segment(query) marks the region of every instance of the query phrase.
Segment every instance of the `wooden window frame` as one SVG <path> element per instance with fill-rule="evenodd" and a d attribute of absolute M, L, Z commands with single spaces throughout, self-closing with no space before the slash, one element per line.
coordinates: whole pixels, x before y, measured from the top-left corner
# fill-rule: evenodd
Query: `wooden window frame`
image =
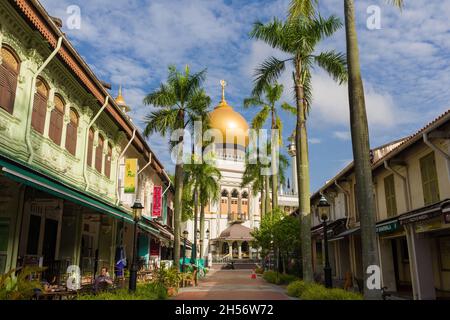
<path fill-rule="evenodd" d="M 14 67 L 6 63 L 6 60 L 3 56 L 2 63 L 0 66 L 0 108 L 12 115 L 14 111 L 14 107 L 16 96 L 17 91 L 18 79 L 20 73 L 21 61 L 14 49 L 8 46 L 4 45 L 0 48 L 1 51 L 6 51 L 10 54 L 16 65 Z M 3 91 L 4 86 L 4 90 L 10 92 L 10 95 Z M 2 83 L 5 85 L 3 86 Z"/>
<path fill-rule="evenodd" d="M 66 104 L 64 100 L 60 95 L 56 94 L 54 100 L 55 106 L 51 112 L 50 117 L 49 134 L 49 138 L 57 145 L 61 146 L 65 112 L 66 108 Z M 62 106 L 62 110 L 60 110 L 57 104 L 57 99 L 61 101 Z"/>
<path fill-rule="evenodd" d="M 76 110 L 72 108 L 70 108 L 69 115 L 70 115 L 70 119 L 66 126 L 66 137 L 65 146 L 66 150 L 74 156 L 76 156 L 77 146 L 77 140 L 79 121 L 79 116 Z M 71 118 L 73 114 L 76 119 Z"/>
<path fill-rule="evenodd" d="M 397 215 L 398 214 L 397 207 L 396 199 L 395 184 L 395 178 L 393 174 L 391 174 L 384 178 L 384 183 L 385 195 L 386 207 L 387 217 L 393 217 Z"/>
<path fill-rule="evenodd" d="M 436 159 L 434 152 L 432 152 L 419 159 L 422 187 L 424 203 L 425 205 L 429 205 L 438 202 L 440 199 L 439 184 L 439 180 L 437 172 Z"/>

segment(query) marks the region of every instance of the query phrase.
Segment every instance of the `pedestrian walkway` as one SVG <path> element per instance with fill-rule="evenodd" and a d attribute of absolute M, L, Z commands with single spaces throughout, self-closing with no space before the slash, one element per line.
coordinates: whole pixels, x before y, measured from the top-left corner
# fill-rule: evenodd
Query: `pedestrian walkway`
<path fill-rule="evenodd" d="M 259 276 L 255 279 L 251 279 L 252 270 L 211 270 L 205 279 L 200 279 L 197 287 L 181 288 L 178 295 L 173 299 L 178 300 L 290 300 L 291 298 L 285 294 L 285 289 L 281 287 L 274 285 L 268 283 Z"/>

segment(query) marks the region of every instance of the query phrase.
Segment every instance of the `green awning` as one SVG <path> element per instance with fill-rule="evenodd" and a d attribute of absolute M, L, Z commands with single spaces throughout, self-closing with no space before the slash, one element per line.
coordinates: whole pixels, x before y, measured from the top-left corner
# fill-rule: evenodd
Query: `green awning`
<path fill-rule="evenodd" d="M 4 175 L 18 182 L 48 193 L 60 198 L 70 201 L 116 218 L 121 219 L 129 223 L 134 223 L 132 216 L 124 209 L 107 204 L 96 199 L 90 196 L 51 179 L 32 171 L 28 168 L 0 159 L 0 167 Z M 147 231 L 155 234 L 159 234 L 159 231 L 149 226 L 145 222 L 140 222 L 139 226 Z"/>

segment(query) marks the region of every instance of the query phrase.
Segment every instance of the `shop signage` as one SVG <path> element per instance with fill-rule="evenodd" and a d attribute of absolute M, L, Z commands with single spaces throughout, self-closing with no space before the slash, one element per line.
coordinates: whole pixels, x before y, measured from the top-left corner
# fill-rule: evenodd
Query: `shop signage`
<path fill-rule="evenodd" d="M 402 225 L 410 223 L 420 222 L 425 220 L 429 220 L 437 217 L 441 215 L 441 210 L 439 209 L 440 210 L 435 210 L 425 213 L 421 214 L 413 215 L 410 217 L 408 217 L 400 220 Z"/>
<path fill-rule="evenodd" d="M 162 209 L 162 187 L 160 186 L 154 186 L 153 193 L 153 205 L 152 216 L 155 217 L 161 217 Z"/>
<path fill-rule="evenodd" d="M 124 188 L 124 193 L 129 194 L 133 194 L 136 192 L 137 176 L 137 159 L 135 159 L 129 158 L 131 159 L 126 159 L 125 167 Z"/>
<path fill-rule="evenodd" d="M 399 222 L 397 220 L 389 223 L 383 224 L 379 226 L 376 227 L 376 229 L 377 233 L 381 234 L 394 232 L 398 230 L 400 226 Z"/>
<path fill-rule="evenodd" d="M 417 224 L 416 229 L 416 233 L 431 231 L 439 229 L 442 227 L 442 222 L 440 218 L 439 220 L 431 221 L 433 222 L 423 223 Z"/>
<path fill-rule="evenodd" d="M 448 212 L 444 214 L 444 220 L 446 224 L 450 224 L 450 212 Z"/>

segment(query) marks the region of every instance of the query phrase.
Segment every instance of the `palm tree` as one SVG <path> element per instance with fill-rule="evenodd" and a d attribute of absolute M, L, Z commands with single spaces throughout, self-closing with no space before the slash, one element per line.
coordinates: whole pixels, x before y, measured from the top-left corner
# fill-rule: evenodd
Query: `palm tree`
<path fill-rule="evenodd" d="M 190 164 L 186 164 L 184 168 L 185 172 L 184 181 L 185 187 L 190 193 L 194 195 L 194 206 L 193 210 L 194 222 L 194 246 L 192 252 L 192 260 L 195 262 L 197 255 L 197 250 L 196 245 L 198 226 L 198 218 L 199 205 L 201 210 L 200 213 L 200 243 L 202 243 L 204 239 L 204 211 L 205 207 L 210 200 L 218 200 L 220 192 L 220 188 L 219 181 L 221 177 L 220 171 L 208 161 L 202 161 L 200 164 L 193 160 Z M 200 251 L 201 255 L 203 252 L 203 246 L 201 246 Z M 205 155 L 209 157 L 213 155 Z"/>
<path fill-rule="evenodd" d="M 271 120 L 271 130 L 279 130 L 279 144 L 282 145 L 282 123 L 278 113 L 278 109 L 276 104 L 281 98 L 284 89 L 283 85 L 275 83 L 274 85 L 268 84 L 263 89 L 265 96 L 265 101 L 260 95 L 254 95 L 251 97 L 244 100 L 244 107 L 247 108 L 251 106 L 260 107 L 261 109 L 252 122 L 252 128 L 259 130 L 263 127 L 270 114 Z M 272 210 L 278 208 L 278 182 L 277 175 L 274 171 L 271 178 L 272 182 Z M 286 110 L 290 111 L 294 108 L 285 103 L 280 106 Z M 271 162 L 273 164 L 277 164 L 276 158 L 276 153 L 271 153 L 272 157 Z"/>
<path fill-rule="evenodd" d="M 360 214 L 363 267 L 365 271 L 371 265 L 380 265 L 376 240 L 374 190 L 371 167 L 369 133 L 363 85 L 360 66 L 359 52 L 355 18 L 354 0 L 344 0 L 344 7 L 347 53 L 347 60 L 349 77 L 348 83 L 351 135 L 354 160 L 356 183 L 356 187 L 357 209 Z M 290 10 L 290 19 L 299 16 L 315 17 L 318 0 L 292 0 Z M 372 290 L 365 286 L 364 295 L 366 299 L 381 299 L 381 291 L 376 289 Z M 387 0 L 387 2 L 401 8 L 403 7 L 404 0 Z M 364 271 L 366 282 L 369 275 Z"/>
<path fill-rule="evenodd" d="M 210 103 L 210 99 L 206 94 L 202 86 L 206 76 L 206 70 L 192 74 L 188 66 L 186 66 L 184 72 L 178 72 L 175 66 L 168 67 L 168 75 L 167 82 L 159 85 L 161 86 L 146 96 L 143 103 L 147 105 L 152 105 L 157 108 L 148 115 L 146 119 L 146 127 L 143 135 L 148 136 L 153 133 L 157 132 L 164 136 L 180 130 L 192 129 L 195 120 L 202 117 L 202 115 L 206 113 Z M 183 134 L 179 134 L 178 141 L 171 141 L 171 147 L 176 147 L 175 186 L 174 213 L 174 264 L 178 269 L 180 257 L 180 227 L 182 212 L 183 178 L 184 174 L 183 163 Z"/>
<path fill-rule="evenodd" d="M 316 45 L 325 38 L 330 36 L 343 25 L 335 15 L 325 19 L 320 16 L 310 19 L 299 16 L 283 22 L 276 19 L 265 25 L 260 22 L 256 22 L 251 33 L 252 37 L 263 41 L 290 56 L 281 60 L 270 56 L 257 70 L 253 93 L 259 95 L 266 85 L 276 80 L 286 68 L 288 62 L 292 63 L 296 105 L 296 113 L 297 175 L 299 190 L 299 208 L 301 223 L 301 239 L 304 281 L 313 282 L 311 247 L 311 240 L 310 191 L 309 168 L 306 121 L 311 100 L 311 67 L 318 66 L 323 69 L 337 81 L 341 83 L 346 80 L 347 73 L 344 55 L 333 51 L 315 52 Z"/>

